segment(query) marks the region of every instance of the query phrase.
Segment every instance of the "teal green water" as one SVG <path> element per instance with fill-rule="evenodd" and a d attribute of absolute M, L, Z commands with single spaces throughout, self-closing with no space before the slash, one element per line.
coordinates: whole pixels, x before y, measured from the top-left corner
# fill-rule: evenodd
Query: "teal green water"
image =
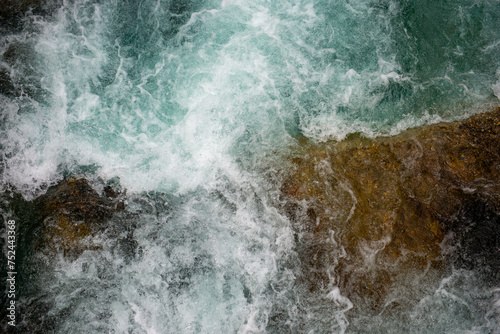
<path fill-rule="evenodd" d="M 74 263 L 60 258 L 48 274 L 51 282 L 27 300 L 44 298 L 50 311 L 45 324 L 54 322 L 57 333 L 290 333 L 350 332 L 349 311 L 354 306 L 332 285 L 330 294 L 313 295 L 295 281 L 300 271 L 293 225 L 280 209 L 280 160 L 300 136 L 316 141 L 339 140 L 356 131 L 371 136 L 394 134 L 412 126 L 464 117 L 498 104 L 500 89 L 500 1 L 308 0 L 260 1 L 68 0 L 48 15 L 27 14 L 15 29 L 5 18 L 0 37 L 0 127 L 2 189 L 12 187 L 31 200 L 70 173 L 81 173 L 94 181 L 117 179 L 130 196 L 127 217 L 115 218 L 134 222 L 133 240 L 141 251 L 130 258 L 117 245 L 129 232 L 123 231 L 110 238 L 102 237 L 102 250 L 85 252 Z M 467 317 L 455 317 L 450 307 L 450 279 L 429 296 L 440 316 L 428 333 L 476 333 L 497 331 L 498 301 L 491 299 L 466 306 L 480 310 Z M 408 331 L 418 333 L 427 319 L 426 300 L 406 318 Z M 366 321 L 366 328 L 384 328 L 380 332 L 396 332 L 401 318 L 388 322 Z M 150 195 L 164 193 L 173 201 Z"/>

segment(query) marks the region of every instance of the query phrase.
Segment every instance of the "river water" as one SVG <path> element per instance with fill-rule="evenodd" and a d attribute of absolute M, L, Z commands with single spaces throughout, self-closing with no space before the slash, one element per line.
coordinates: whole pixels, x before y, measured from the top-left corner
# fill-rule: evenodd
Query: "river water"
<path fill-rule="evenodd" d="M 417 307 L 400 318 L 366 320 L 352 330 L 353 303 L 333 285 L 330 291 L 311 292 L 297 280 L 301 271 L 295 227 L 283 211 L 280 191 L 286 170 L 286 156 L 301 137 L 315 141 L 340 140 L 357 131 L 369 136 L 394 134 L 412 126 L 462 118 L 498 102 L 500 92 L 500 1 L 475 0 L 438 1 L 422 0 L 284 0 L 280 1 L 236 0 L 64 0 L 37 11 L 3 19 L 0 29 L 0 104 L 1 190 L 13 189 L 30 201 L 70 174 L 84 175 L 99 192 L 106 183 L 118 184 L 127 194 L 126 210 L 112 217 L 113 227 L 94 237 L 98 249 L 85 251 L 75 259 L 33 254 L 21 299 L 27 332 L 51 333 L 397 333 L 401 327 L 395 325 L 407 321 L 406 331 L 414 333 L 499 333 L 500 302 L 498 291 L 479 289 L 462 298 L 457 291 L 470 288 L 467 273 L 453 273 Z M 455 300 L 457 307 L 447 307 L 446 298 Z M 481 307 L 466 303 L 477 298 Z M 4 219 L 12 212 L 3 208 Z"/>

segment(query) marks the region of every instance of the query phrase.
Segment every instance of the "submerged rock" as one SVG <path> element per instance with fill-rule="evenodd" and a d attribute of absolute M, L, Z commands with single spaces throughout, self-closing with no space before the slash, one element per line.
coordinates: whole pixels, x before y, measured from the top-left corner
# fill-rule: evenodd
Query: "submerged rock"
<path fill-rule="evenodd" d="M 43 244 L 47 245 L 53 250 L 62 251 L 66 254 L 77 254 L 84 250 L 96 247 L 85 239 L 91 236 L 101 229 L 105 221 L 111 217 L 115 212 L 124 209 L 124 204 L 120 200 L 119 193 L 108 186 L 104 188 L 104 196 L 100 196 L 88 183 L 87 179 L 79 178 L 71 178 L 61 183 L 36 200 L 43 222 L 42 232 L 43 236 Z"/>
<path fill-rule="evenodd" d="M 448 245 L 443 238 L 452 231 L 458 231 L 466 211 L 483 202 L 489 209 L 488 214 L 497 216 L 500 199 L 500 109 L 493 112 L 476 115 L 462 121 L 432 125 L 410 130 L 396 136 L 373 139 L 356 137 L 340 142 L 332 142 L 314 145 L 306 143 L 292 159 L 294 170 L 282 190 L 288 199 L 287 210 L 293 221 L 305 223 L 298 227 L 303 245 L 302 258 L 304 269 L 304 279 L 313 291 L 339 286 L 343 292 L 361 308 L 377 311 L 392 300 L 397 300 L 399 291 L 444 270 L 451 261 L 458 266 L 458 259 L 470 265 L 472 260 L 464 261 L 464 256 L 446 256 L 442 249 Z M 463 252 L 473 248 L 470 241 Z M 484 256 L 484 248 L 479 251 Z"/>

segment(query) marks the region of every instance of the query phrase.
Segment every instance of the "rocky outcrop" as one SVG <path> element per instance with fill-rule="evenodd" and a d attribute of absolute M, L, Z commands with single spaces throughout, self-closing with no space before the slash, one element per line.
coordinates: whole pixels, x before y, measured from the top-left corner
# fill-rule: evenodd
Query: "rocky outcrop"
<path fill-rule="evenodd" d="M 466 120 L 450 123 L 443 123 L 409 130 L 397 136 L 373 139 L 356 136 L 345 141 L 316 144 L 305 143 L 292 158 L 293 170 L 282 191 L 286 194 L 288 215 L 297 223 L 302 242 L 303 277 L 312 290 L 325 289 L 335 285 L 361 308 L 378 310 L 397 294 L 395 288 L 411 285 L 410 281 L 441 271 L 460 256 L 451 257 L 442 251 L 448 246 L 444 236 L 456 230 L 468 212 L 482 205 L 485 209 L 481 212 L 490 216 L 483 221 L 497 220 L 500 201 L 500 109 L 493 112 L 475 115 Z M 494 244 L 500 228 L 489 232 Z M 467 236 L 467 233 L 458 232 L 453 234 Z M 474 221 L 483 219 L 477 216 Z"/>

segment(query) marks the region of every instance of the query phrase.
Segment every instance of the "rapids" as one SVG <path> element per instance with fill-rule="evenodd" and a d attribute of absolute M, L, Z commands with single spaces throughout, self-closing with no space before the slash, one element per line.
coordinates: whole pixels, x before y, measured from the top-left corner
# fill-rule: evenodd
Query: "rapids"
<path fill-rule="evenodd" d="M 126 209 L 112 218 L 107 229 L 92 240 L 100 248 L 85 251 L 75 259 L 28 251 L 21 260 L 20 331 L 38 333 L 350 333 L 350 314 L 356 306 L 333 285 L 326 292 L 310 291 L 299 279 L 301 268 L 296 228 L 283 209 L 282 186 L 292 148 L 302 138 L 317 142 L 344 139 L 353 132 L 373 137 L 398 133 L 410 127 L 463 118 L 498 104 L 500 91 L 500 1 L 471 0 L 282 0 L 57 0 L 19 14 L 3 14 L 0 23 L 0 191 L 19 193 L 26 202 L 34 199 L 69 175 L 83 175 L 100 194 L 107 183 L 126 190 Z M 423 287 L 428 293 L 418 306 L 397 319 L 383 314 L 356 325 L 367 333 L 400 333 L 402 321 L 410 333 L 498 333 L 500 326 L 500 288 L 475 286 L 474 271 L 455 271 L 443 281 Z M 14 215 L 20 224 L 29 225 L 29 214 L 4 201 L 1 211 L 5 221 Z M 485 312 L 470 312 L 469 301 L 478 300 Z"/>

